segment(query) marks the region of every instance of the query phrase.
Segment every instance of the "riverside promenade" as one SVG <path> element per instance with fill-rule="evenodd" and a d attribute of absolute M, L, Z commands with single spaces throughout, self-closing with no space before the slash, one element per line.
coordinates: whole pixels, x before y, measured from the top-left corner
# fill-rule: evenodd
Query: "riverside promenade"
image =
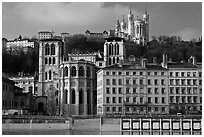
<path fill-rule="evenodd" d="M 202 116 L 95 116 L 79 117 L 81 116 L 73 117 L 61 117 L 39 116 L 32 116 L 34 117 L 26 116 L 2 116 L 2 130 L 5 131 L 18 130 L 16 129 L 27 130 L 43 130 L 41 129 L 48 130 L 55 130 L 60 129 L 58 130 L 81 131 L 86 131 L 90 133 L 95 132 L 98 134 L 133 135 L 135 134 L 140 135 L 197 135 L 202 135 Z"/>

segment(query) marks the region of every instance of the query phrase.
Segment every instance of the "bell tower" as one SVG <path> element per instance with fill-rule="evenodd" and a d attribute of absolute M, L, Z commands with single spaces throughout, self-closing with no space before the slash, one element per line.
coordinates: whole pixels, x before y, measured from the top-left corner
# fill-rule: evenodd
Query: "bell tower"
<path fill-rule="evenodd" d="M 124 45 L 125 41 L 124 38 L 117 37 L 113 37 L 111 38 L 107 38 L 105 39 L 104 48 L 104 61 L 106 62 L 106 66 L 108 66 L 116 64 L 120 62 L 124 62 L 125 60 L 125 43 Z"/>
<path fill-rule="evenodd" d="M 57 91 L 59 85 L 58 84 L 59 64 L 60 66 L 62 51 L 63 43 L 61 40 L 55 39 L 44 39 L 40 41 L 39 48 L 39 80 L 38 78 L 39 86 L 38 84 L 39 89 L 38 96 L 45 96 L 50 86 L 52 84 Z"/>

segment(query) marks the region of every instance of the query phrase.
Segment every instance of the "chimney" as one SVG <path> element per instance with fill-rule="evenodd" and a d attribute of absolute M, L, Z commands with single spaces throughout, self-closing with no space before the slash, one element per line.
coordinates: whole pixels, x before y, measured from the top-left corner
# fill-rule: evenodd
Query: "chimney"
<path fill-rule="evenodd" d="M 153 57 L 153 64 L 157 64 L 157 58 L 155 57 Z"/>
<path fill-rule="evenodd" d="M 141 66 L 145 68 L 146 68 L 146 63 L 147 59 L 146 58 L 142 58 L 141 61 Z"/>
<path fill-rule="evenodd" d="M 162 64 L 161 64 L 163 68 L 167 68 L 167 55 L 165 54 L 163 54 L 162 58 L 163 56 L 163 59 Z"/>
<path fill-rule="evenodd" d="M 189 63 L 193 63 L 191 64 L 196 65 L 196 61 L 194 56 L 190 56 L 189 61 Z"/>

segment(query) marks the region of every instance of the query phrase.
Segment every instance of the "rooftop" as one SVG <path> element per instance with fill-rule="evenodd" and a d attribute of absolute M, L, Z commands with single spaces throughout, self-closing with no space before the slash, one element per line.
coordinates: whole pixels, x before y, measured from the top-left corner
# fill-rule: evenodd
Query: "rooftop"
<path fill-rule="evenodd" d="M 171 62 L 173 63 L 168 63 L 168 68 L 197 68 L 197 66 L 190 63 L 185 63 L 175 62 Z"/>
<path fill-rule="evenodd" d="M 104 39 L 108 41 L 106 42 L 110 42 L 114 40 L 117 41 L 121 41 L 122 39 L 125 43 L 125 39 L 120 37 L 108 37 L 110 38 L 106 38 Z"/>

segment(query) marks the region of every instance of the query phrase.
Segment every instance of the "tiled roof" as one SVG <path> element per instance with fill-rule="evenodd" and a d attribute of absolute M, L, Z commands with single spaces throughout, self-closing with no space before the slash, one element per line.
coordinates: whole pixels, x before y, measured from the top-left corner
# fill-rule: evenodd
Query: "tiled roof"
<path fill-rule="evenodd" d="M 168 69 L 164 68 L 160 65 L 152 65 L 154 64 L 150 65 L 147 64 L 146 67 L 147 69 L 156 70 L 166 70 Z"/>

